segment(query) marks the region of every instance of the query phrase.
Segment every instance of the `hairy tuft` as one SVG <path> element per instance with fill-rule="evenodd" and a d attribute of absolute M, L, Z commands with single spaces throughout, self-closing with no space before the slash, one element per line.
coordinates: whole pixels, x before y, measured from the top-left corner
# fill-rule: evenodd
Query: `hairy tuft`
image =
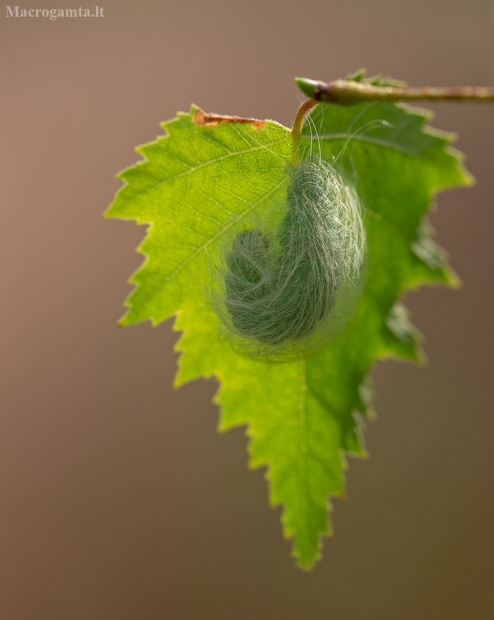
<path fill-rule="evenodd" d="M 290 182 L 287 189 L 286 212 L 281 222 L 275 230 L 261 230 L 262 226 L 249 228 L 238 233 L 230 247 L 226 249 L 220 273 L 223 279 L 221 294 L 214 296 L 213 302 L 216 310 L 232 337 L 234 344 L 247 354 L 281 360 L 300 356 L 322 346 L 340 331 L 359 295 L 365 256 L 365 234 L 360 203 L 355 191 L 331 165 L 323 163 L 304 163 L 289 168 Z"/>

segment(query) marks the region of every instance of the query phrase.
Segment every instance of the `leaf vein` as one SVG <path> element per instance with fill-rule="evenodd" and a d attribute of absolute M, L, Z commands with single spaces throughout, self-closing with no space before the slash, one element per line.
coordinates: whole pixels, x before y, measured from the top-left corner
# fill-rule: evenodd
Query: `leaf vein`
<path fill-rule="evenodd" d="M 141 196 L 150 192 L 165 184 L 187 175 L 197 172 L 199 170 L 231 157 L 239 156 L 268 148 L 267 146 L 261 145 L 238 151 L 228 151 L 228 154 L 210 160 L 194 167 L 192 167 L 188 170 L 171 176 L 139 193 L 138 191 L 138 195 Z M 286 142 L 288 138 L 284 138 L 268 144 L 270 146 L 274 146 Z M 141 162 L 144 164 L 149 162 Z"/>

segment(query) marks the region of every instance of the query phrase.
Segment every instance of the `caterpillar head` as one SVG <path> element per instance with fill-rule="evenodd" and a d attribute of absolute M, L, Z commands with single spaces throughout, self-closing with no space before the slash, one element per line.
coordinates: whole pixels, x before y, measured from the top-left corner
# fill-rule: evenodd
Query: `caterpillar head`
<path fill-rule="evenodd" d="M 238 232 L 223 254 L 218 291 L 213 297 L 213 304 L 234 346 L 248 355 L 275 361 L 283 361 L 305 356 L 318 351 L 338 335 L 355 308 L 361 293 L 365 268 L 365 234 L 360 203 L 354 188 L 329 164 L 305 162 L 290 168 L 286 200 L 275 225 L 258 223 Z"/>

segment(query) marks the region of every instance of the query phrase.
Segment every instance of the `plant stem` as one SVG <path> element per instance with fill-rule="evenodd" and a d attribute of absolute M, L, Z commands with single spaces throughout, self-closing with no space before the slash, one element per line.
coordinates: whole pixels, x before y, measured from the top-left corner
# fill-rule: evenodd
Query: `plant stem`
<path fill-rule="evenodd" d="M 310 110 L 319 103 L 314 99 L 306 99 L 300 106 L 295 117 L 294 123 L 291 131 L 292 135 L 292 144 L 293 148 L 292 153 L 292 159 L 293 163 L 300 163 L 300 155 L 299 148 L 302 135 L 302 129 L 305 117 Z"/>
<path fill-rule="evenodd" d="M 346 80 L 337 80 L 328 83 L 301 78 L 296 78 L 297 84 L 306 95 L 317 102 L 333 103 L 341 105 L 352 105 L 368 101 L 403 101 L 418 100 L 441 101 L 494 101 L 494 87 L 426 87 L 422 88 L 387 86 L 376 86 L 371 84 Z"/>

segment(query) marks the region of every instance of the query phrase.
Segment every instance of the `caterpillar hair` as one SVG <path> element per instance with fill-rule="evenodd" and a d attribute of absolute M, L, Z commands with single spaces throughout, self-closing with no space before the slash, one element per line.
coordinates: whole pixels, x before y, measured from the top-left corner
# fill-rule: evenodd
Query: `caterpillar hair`
<path fill-rule="evenodd" d="M 272 226 L 260 222 L 241 230 L 224 250 L 220 269 L 221 283 L 213 297 L 213 306 L 226 328 L 226 332 L 236 348 L 248 355 L 276 361 L 282 361 L 308 355 L 330 342 L 341 330 L 354 308 L 361 292 L 365 261 L 365 232 L 360 201 L 354 188 L 334 167 L 322 161 L 316 162 L 306 161 L 299 164 L 289 164 L 289 181 L 283 215 L 278 218 L 278 225 Z"/>

